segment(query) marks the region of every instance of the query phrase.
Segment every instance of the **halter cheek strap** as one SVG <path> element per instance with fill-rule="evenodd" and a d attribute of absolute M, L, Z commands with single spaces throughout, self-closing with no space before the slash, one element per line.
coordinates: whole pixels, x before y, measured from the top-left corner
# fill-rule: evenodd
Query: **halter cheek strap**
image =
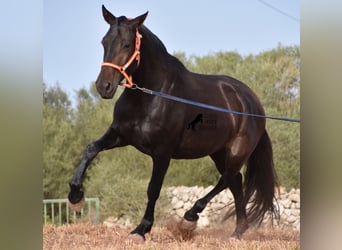
<path fill-rule="evenodd" d="M 124 83 L 121 85 L 125 87 L 132 88 L 133 87 L 133 83 L 132 76 L 127 74 L 126 70 L 136 59 L 138 67 L 140 63 L 140 48 L 142 35 L 139 32 L 137 28 L 136 30 L 135 50 L 134 52 L 128 61 L 122 66 L 117 65 L 110 62 L 105 62 L 101 65 L 104 67 L 110 67 L 115 69 L 119 71 L 123 76 L 126 80 L 126 83 Z"/>

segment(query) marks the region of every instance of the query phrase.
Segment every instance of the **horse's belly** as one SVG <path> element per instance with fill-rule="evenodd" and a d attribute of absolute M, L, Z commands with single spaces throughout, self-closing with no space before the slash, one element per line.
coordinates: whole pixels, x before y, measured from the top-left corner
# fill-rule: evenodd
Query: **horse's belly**
<path fill-rule="evenodd" d="M 231 135 L 229 129 L 227 116 L 222 114 L 208 112 L 206 113 L 201 113 L 192 119 L 191 119 L 182 135 L 182 137 L 178 147 L 174 152 L 173 158 L 180 159 L 191 159 L 203 157 L 211 154 L 219 150 L 226 145 Z"/>
<path fill-rule="evenodd" d="M 179 146 L 174 153 L 173 158 L 178 159 L 193 159 L 203 157 L 211 154 L 221 149 L 227 142 L 226 135 L 220 133 L 214 132 L 216 133 L 194 131 L 190 131 L 183 136 L 183 139 Z"/>
<path fill-rule="evenodd" d="M 204 157 L 211 154 L 209 154 L 204 151 L 195 151 L 191 149 L 183 149 L 174 153 L 172 157 L 174 159 L 195 159 Z"/>

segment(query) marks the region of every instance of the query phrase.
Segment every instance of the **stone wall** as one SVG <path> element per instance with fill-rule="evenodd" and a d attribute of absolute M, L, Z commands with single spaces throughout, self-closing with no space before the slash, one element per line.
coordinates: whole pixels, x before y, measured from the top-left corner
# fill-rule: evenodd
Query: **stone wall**
<path fill-rule="evenodd" d="M 290 228 L 300 231 L 300 189 L 293 189 L 288 192 L 286 192 L 284 188 L 280 188 L 280 193 L 277 197 L 280 215 L 280 219 L 279 223 L 275 222 L 272 224 L 276 227 L 285 228 Z M 208 193 L 214 186 L 210 186 L 206 188 L 196 186 L 190 187 L 180 186 L 178 187 L 171 187 L 167 189 L 167 195 L 170 201 L 171 207 L 171 215 L 182 218 L 185 212 L 192 207 L 194 203 Z M 206 227 L 222 223 L 222 219 L 230 208 L 234 205 L 233 197 L 230 191 L 227 189 L 218 194 L 207 206 L 205 210 L 201 213 L 199 215 L 198 227 Z M 266 216 L 263 222 L 263 225 L 270 225 L 270 219 Z M 231 217 L 235 220 L 235 217 Z"/>

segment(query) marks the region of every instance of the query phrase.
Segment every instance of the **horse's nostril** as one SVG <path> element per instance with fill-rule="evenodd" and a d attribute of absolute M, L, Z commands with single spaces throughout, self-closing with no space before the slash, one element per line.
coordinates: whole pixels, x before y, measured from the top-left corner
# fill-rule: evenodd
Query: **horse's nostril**
<path fill-rule="evenodd" d="M 108 91 L 110 90 L 111 85 L 108 81 L 106 84 L 105 82 L 105 90 Z"/>

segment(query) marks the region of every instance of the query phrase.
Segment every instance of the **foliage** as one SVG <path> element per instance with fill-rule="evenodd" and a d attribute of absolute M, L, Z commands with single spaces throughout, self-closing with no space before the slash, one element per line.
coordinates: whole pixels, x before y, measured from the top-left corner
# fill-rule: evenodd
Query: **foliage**
<path fill-rule="evenodd" d="M 71 103 L 66 94 L 57 83 L 57 85 L 47 89 L 44 84 L 43 113 L 43 184 L 44 198 L 51 198 L 64 196 L 67 191 L 66 178 L 70 178 L 71 171 L 72 167 L 75 163 L 75 158 L 73 152 L 73 142 L 76 136 L 73 132 L 72 123 L 71 124 L 73 114 L 70 105 Z"/>
<path fill-rule="evenodd" d="M 87 144 L 101 137 L 111 123 L 113 116 L 113 105 L 120 94 L 120 90 L 112 100 L 102 100 L 96 92 L 93 82 L 88 89 L 83 88 L 77 91 L 77 99 L 75 104 L 71 105 L 69 98 L 58 84 L 47 88 L 44 84 L 43 123 L 44 128 L 43 133 L 43 180 L 44 198 L 55 198 L 66 197 L 68 190 L 68 182 L 72 176 Z M 300 56 L 298 47 L 280 47 L 254 55 L 250 55 L 243 57 L 236 52 L 220 52 L 200 57 L 193 55 L 187 57 L 185 53 L 174 54 L 192 71 L 208 74 L 227 74 L 244 82 L 256 92 L 263 104 L 267 114 L 275 116 L 288 117 L 300 117 L 300 76 L 299 72 Z M 101 212 L 106 215 L 113 214 L 118 217 L 129 214 L 134 218 L 141 218 L 146 202 L 146 191 L 151 171 L 152 162 L 149 157 L 139 152 L 134 147 L 125 147 L 100 153 L 91 164 L 88 171 L 85 186 L 87 196 L 98 196 L 101 200 Z M 300 137 L 298 124 L 268 120 L 267 128 L 273 143 L 274 155 L 274 160 L 280 183 L 288 188 L 299 188 L 299 145 Z M 165 179 L 165 185 L 193 185 L 206 186 L 216 184 L 219 176 L 213 162 L 209 157 L 195 160 L 172 160 L 169 170 Z"/>

